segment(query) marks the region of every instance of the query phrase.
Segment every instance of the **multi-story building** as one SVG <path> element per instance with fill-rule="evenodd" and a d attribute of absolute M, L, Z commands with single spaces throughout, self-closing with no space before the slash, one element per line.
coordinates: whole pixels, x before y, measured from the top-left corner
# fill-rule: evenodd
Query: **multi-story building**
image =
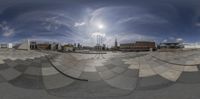
<path fill-rule="evenodd" d="M 130 43 L 120 44 L 120 50 L 123 51 L 147 51 L 156 50 L 157 48 L 155 42 L 147 41 L 137 41 L 134 43 Z"/>
<path fill-rule="evenodd" d="M 42 50 L 50 50 L 51 48 L 51 44 L 43 43 L 41 44 L 37 44 L 37 49 Z"/>

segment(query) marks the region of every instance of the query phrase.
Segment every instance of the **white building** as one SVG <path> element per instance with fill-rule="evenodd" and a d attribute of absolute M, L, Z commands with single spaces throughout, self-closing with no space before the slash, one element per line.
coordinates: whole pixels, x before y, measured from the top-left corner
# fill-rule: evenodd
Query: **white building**
<path fill-rule="evenodd" d="M 200 43 L 184 43 L 184 48 L 189 49 L 196 49 L 200 48 Z"/>
<path fill-rule="evenodd" d="M 75 49 L 74 48 L 72 45 L 64 45 L 63 47 L 63 51 L 67 52 L 71 52 Z"/>
<path fill-rule="evenodd" d="M 30 44 L 29 40 L 25 40 L 24 42 L 19 45 L 17 49 L 22 50 L 30 50 Z"/>
<path fill-rule="evenodd" d="M 8 43 L 8 48 L 13 48 L 13 44 L 12 43 Z"/>
<path fill-rule="evenodd" d="M 0 43 L 0 48 L 13 48 L 13 47 L 12 43 L 2 43 L 1 45 Z"/>

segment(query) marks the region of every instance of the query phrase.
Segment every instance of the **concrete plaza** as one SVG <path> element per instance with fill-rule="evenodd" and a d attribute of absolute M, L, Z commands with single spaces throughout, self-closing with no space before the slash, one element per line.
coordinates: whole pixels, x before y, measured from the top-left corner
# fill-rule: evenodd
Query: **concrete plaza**
<path fill-rule="evenodd" d="M 129 52 L 125 53 L 119 52 L 107 52 L 107 54 L 92 54 L 70 53 L 64 53 L 49 51 L 34 51 L 12 50 L 0 50 L 0 98 L 3 99 L 178 99 L 176 98 L 185 99 L 199 99 L 200 95 L 200 51 L 196 50 L 169 52 Z"/>

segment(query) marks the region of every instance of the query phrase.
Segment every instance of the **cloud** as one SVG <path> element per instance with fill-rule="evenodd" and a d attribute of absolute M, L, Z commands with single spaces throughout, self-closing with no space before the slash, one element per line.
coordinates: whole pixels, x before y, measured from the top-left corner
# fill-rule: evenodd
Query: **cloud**
<path fill-rule="evenodd" d="M 84 22 L 82 22 L 80 23 L 76 22 L 74 26 L 76 27 L 83 26 L 87 23 Z"/>
<path fill-rule="evenodd" d="M 181 38 L 169 37 L 169 38 L 162 41 L 164 43 L 175 43 L 173 42 L 181 43 L 185 41 Z"/>
<path fill-rule="evenodd" d="M 181 42 L 185 41 L 181 38 L 177 38 L 176 41 L 177 42 L 181 43 Z"/>
<path fill-rule="evenodd" d="M 169 41 L 165 39 L 166 40 L 161 41 L 164 43 L 167 43 Z"/>
<path fill-rule="evenodd" d="M 0 24 L 0 29 L 2 32 L 2 36 L 6 37 L 10 37 L 10 36 L 14 35 L 15 31 L 15 29 L 10 27 L 10 26 L 7 25 L 7 22 L 2 22 L 2 24 Z"/>
<path fill-rule="evenodd" d="M 150 14 L 143 14 L 145 15 L 141 14 L 143 15 L 136 15 L 131 17 L 120 19 L 122 20 L 117 21 L 117 24 L 120 24 L 128 22 L 137 23 L 152 23 L 157 24 L 168 23 L 168 21 L 158 16 Z"/>
<path fill-rule="evenodd" d="M 199 22 L 195 24 L 197 27 L 200 27 L 200 23 Z"/>

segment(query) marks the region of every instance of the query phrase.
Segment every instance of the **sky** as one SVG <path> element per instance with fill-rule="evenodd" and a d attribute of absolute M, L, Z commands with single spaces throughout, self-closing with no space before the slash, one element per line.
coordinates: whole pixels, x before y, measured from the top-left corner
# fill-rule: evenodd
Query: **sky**
<path fill-rule="evenodd" d="M 200 0 L 0 0 L 0 42 L 17 42 L 22 41 L 26 39 L 37 40 L 41 40 L 54 42 L 71 43 L 80 43 L 86 46 L 92 46 L 96 44 L 96 35 L 101 33 L 103 43 L 105 43 L 109 46 L 113 46 L 116 37 L 119 43 L 127 43 L 136 41 L 140 40 L 151 41 L 156 41 L 157 43 L 164 42 L 200 42 Z"/>

